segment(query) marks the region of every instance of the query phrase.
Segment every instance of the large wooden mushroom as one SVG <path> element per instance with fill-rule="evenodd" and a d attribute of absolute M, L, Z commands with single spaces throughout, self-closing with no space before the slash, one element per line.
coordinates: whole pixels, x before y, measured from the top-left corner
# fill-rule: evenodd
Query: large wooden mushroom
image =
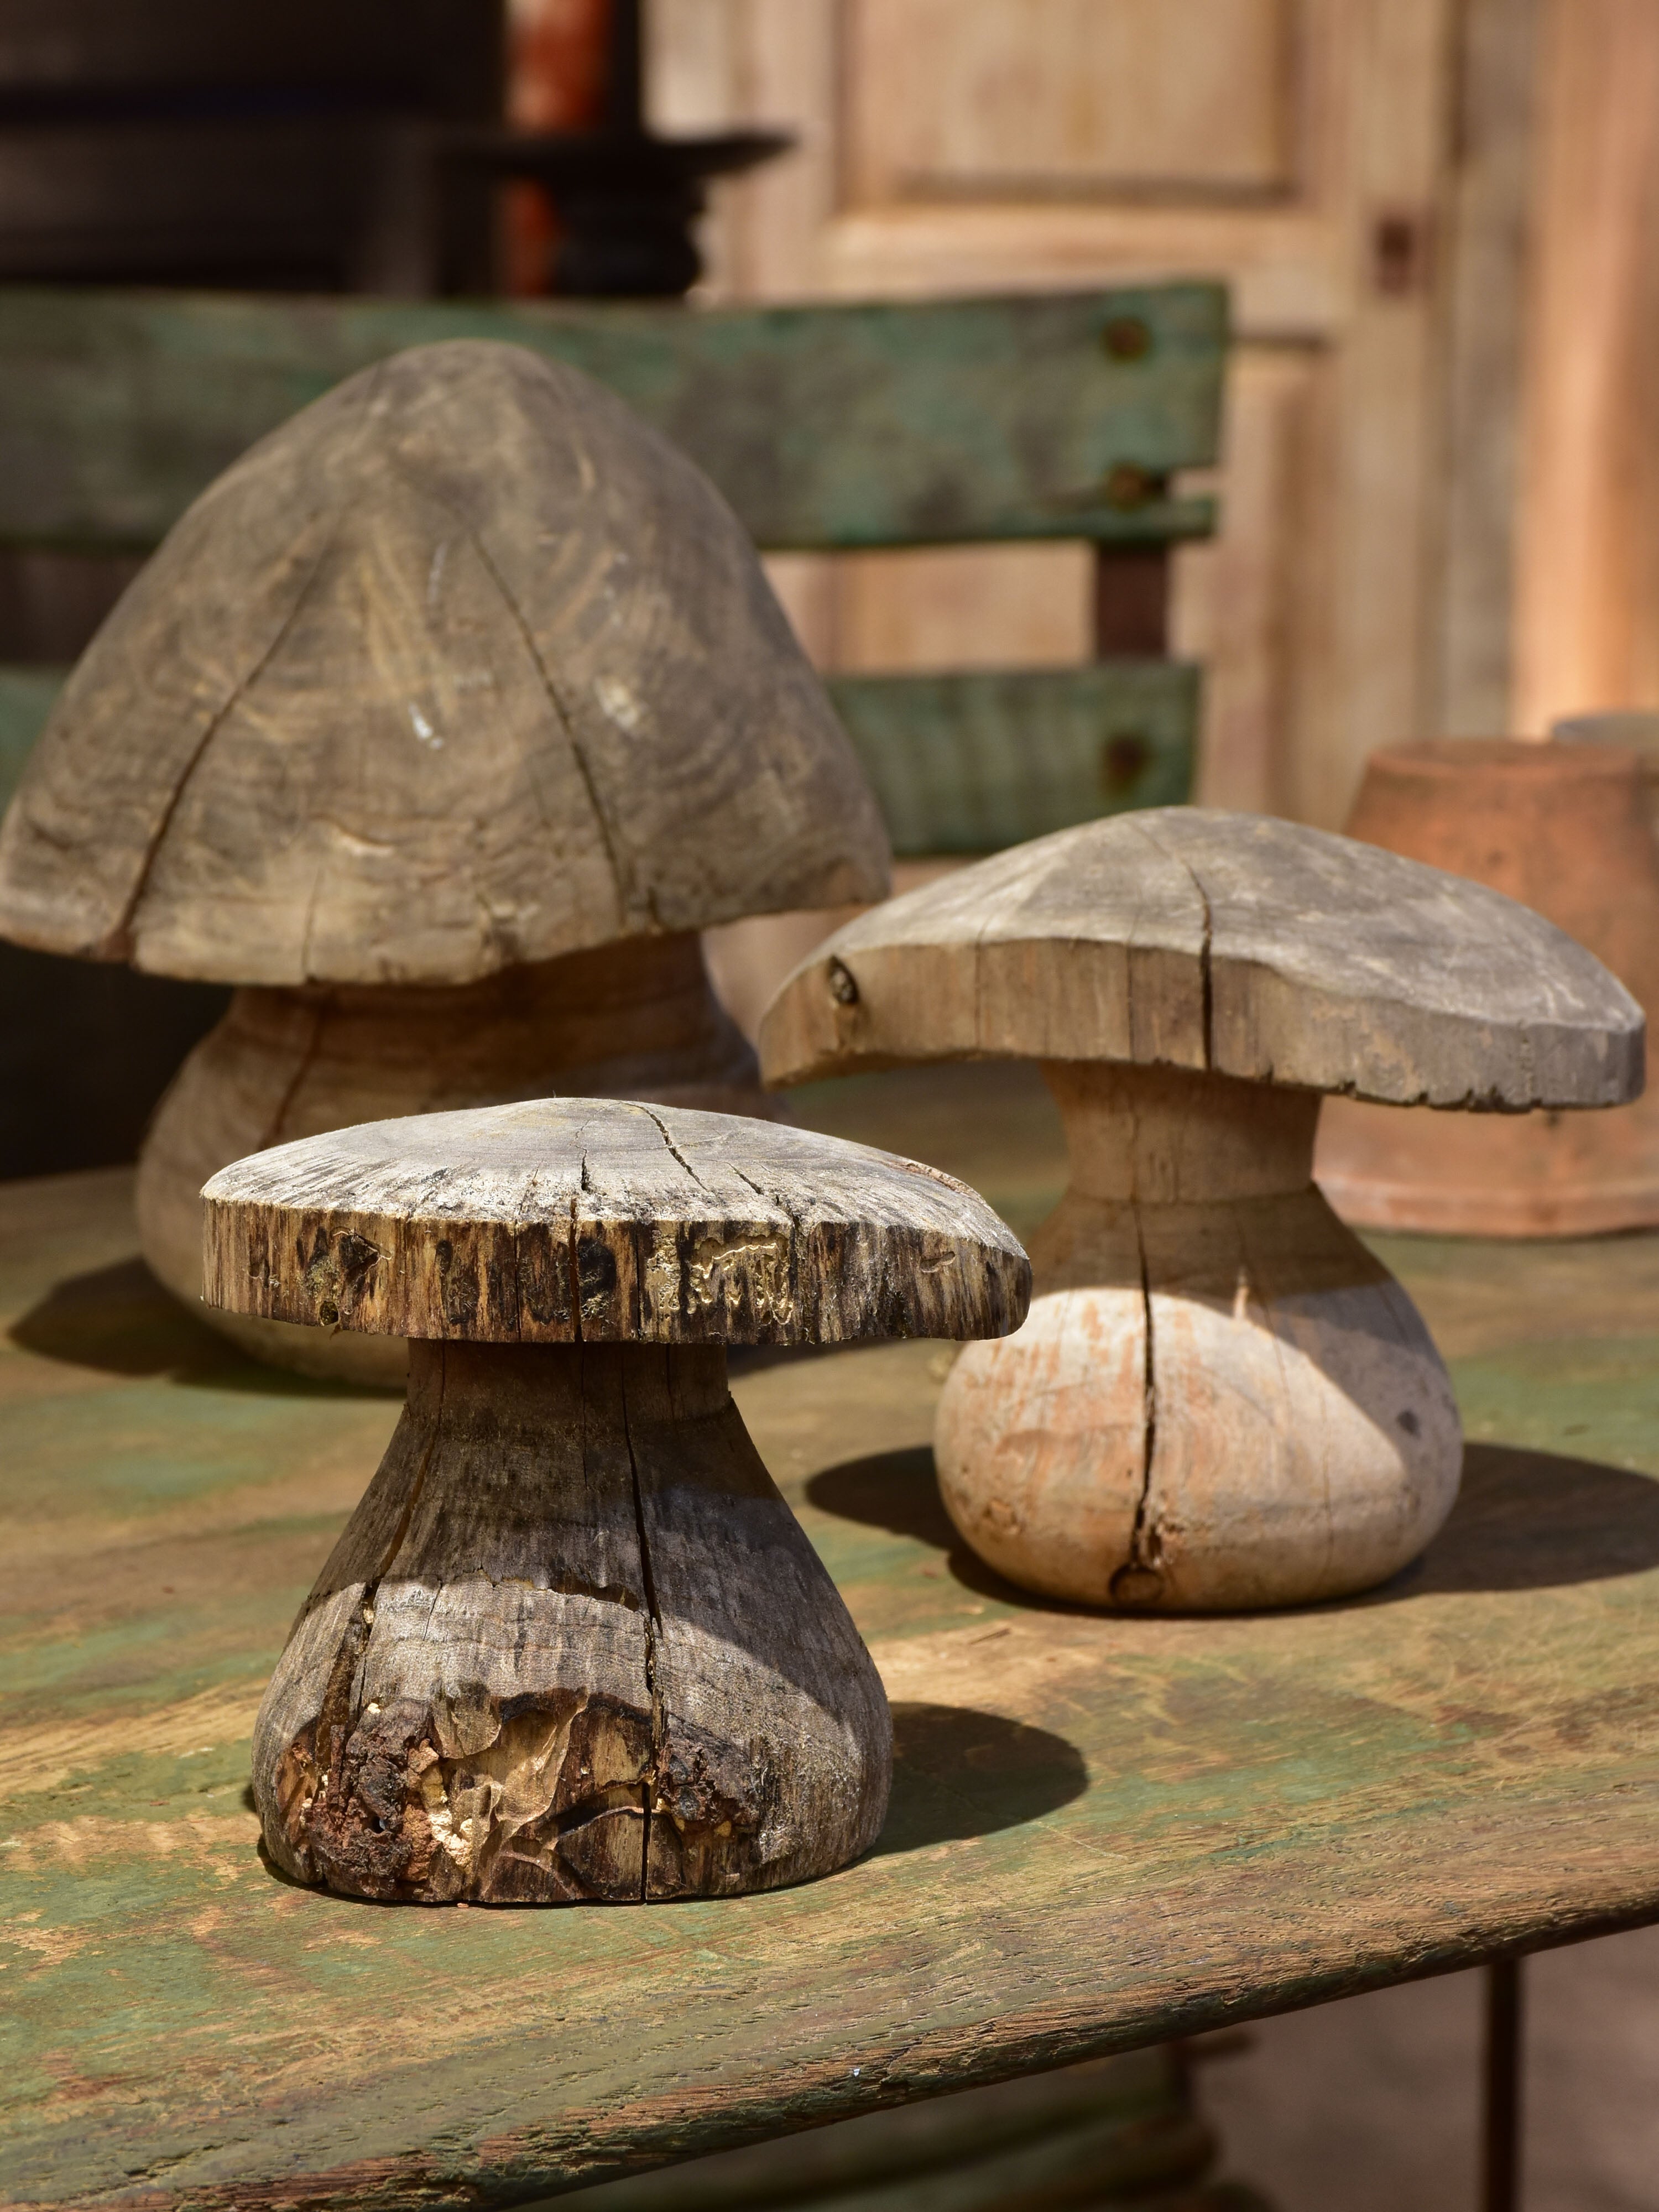
<path fill-rule="evenodd" d="M 624 1901 L 771 1887 L 833 1869 L 872 1842 L 886 1807 L 891 1735 L 881 1682 L 835 1588 L 757 1455 L 726 1389 L 726 1345 L 842 1343 L 897 1335 L 969 1337 L 1018 1326 L 1030 1296 L 1026 1255 L 981 1199 L 937 1170 L 811 1133 L 733 1117 L 611 1102 L 557 1100 L 384 1121 L 275 1148 L 225 1169 L 205 1190 L 204 1272 L 209 1299 L 244 1314 L 410 1340 L 407 1405 L 384 1461 L 306 1602 L 262 1705 L 254 1734 L 253 1784 L 270 1856 L 295 1879 L 363 1896 L 430 1902 Z"/>
<path fill-rule="evenodd" d="M 254 1149 L 368 1118 L 566 1091 L 764 1112 L 750 1048 L 709 993 L 696 933 L 741 915 L 884 895 L 887 841 L 855 760 L 734 516 L 696 468 L 581 374 L 506 343 L 453 342 L 412 349 L 349 380 L 252 449 L 187 511 L 87 650 L 34 751 L 0 835 L 0 933 L 32 946 L 242 987 L 163 1102 L 141 1158 L 138 1215 L 145 1256 L 179 1296 L 199 1298 L 200 1186 L 217 1167 Z M 337 1367 L 342 1352 L 227 1316 L 223 1323 L 269 1356 Z"/>
<path fill-rule="evenodd" d="M 866 914 L 835 934 L 781 987 L 761 1029 L 763 1072 L 782 1083 L 899 1062 L 988 1054 L 1039 1060 L 1067 1128 L 1070 1188 L 1031 1245 L 1038 1297 L 1018 1334 L 959 1358 L 939 1407 L 936 1454 L 945 1502 L 962 1534 L 992 1565 L 1032 1589 L 1088 1602 L 1147 1608 L 1235 1608 L 1324 1598 L 1376 1583 L 1413 1559 L 1442 1524 L 1460 1480 L 1461 1431 L 1449 1381 L 1419 1315 L 1386 1269 L 1338 1220 L 1311 1180 L 1321 1094 L 1493 1112 L 1617 1104 L 1641 1088 L 1644 1024 L 1639 1006 L 1595 958 L 1541 917 L 1482 887 L 1350 841 L 1271 819 L 1172 808 L 1090 824 L 1002 854 Z"/>

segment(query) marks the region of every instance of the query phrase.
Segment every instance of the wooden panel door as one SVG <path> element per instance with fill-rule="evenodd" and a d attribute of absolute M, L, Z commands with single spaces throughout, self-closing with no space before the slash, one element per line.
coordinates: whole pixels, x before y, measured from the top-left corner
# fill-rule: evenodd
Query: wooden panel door
<path fill-rule="evenodd" d="M 726 192 L 709 238 L 714 289 L 735 296 L 902 295 L 1213 274 L 1231 283 L 1239 343 L 1231 381 L 1220 539 L 1179 556 L 1174 646 L 1208 665 L 1203 799 L 1340 824 L 1367 753 L 1436 726 L 1438 637 L 1433 611 L 1442 544 L 1441 336 L 1456 0 L 654 0 L 653 86 L 659 118 L 682 126 L 745 116 L 793 125 L 801 151 Z M 1064 548 L 876 557 L 786 579 L 816 650 L 840 667 L 1079 659 L 1088 653 L 1087 562 Z"/>

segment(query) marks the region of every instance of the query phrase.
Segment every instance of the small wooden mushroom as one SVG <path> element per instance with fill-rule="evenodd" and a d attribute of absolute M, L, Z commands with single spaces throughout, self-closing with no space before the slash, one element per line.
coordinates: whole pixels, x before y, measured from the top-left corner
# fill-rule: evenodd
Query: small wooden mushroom
<path fill-rule="evenodd" d="M 767 1888 L 829 1871 L 866 1848 L 882 1825 L 890 1776 L 890 1729 L 881 1682 L 836 1591 L 756 1453 L 726 1389 L 726 1345 L 841 1343 L 896 1335 L 973 1336 L 1018 1326 L 1030 1295 L 1026 1256 L 982 1200 L 939 1171 L 830 1139 L 738 1118 L 612 1102 L 556 1100 L 373 1123 L 261 1152 L 217 1174 L 204 1193 L 206 1295 L 240 1313 L 410 1339 L 408 1402 L 384 1461 L 297 1620 L 256 1722 L 252 1779 L 269 1853 L 295 1879 L 362 1896 L 433 1902 L 623 1901 Z"/>
<path fill-rule="evenodd" d="M 699 471 L 607 392 L 576 372 L 507 344 L 456 341 L 410 350 L 350 379 L 252 449 L 187 511 L 88 647 L 36 747 L 0 835 L 0 933 L 35 947 L 242 987 L 161 1105 L 141 1158 L 138 1218 L 146 1258 L 179 1297 L 199 1298 L 200 1185 L 218 1166 L 250 1151 L 362 1119 L 567 1091 L 765 1113 L 750 1048 L 709 993 L 696 933 L 742 915 L 884 896 L 886 837 L 853 754 L 737 520 Z M 337 1368 L 344 1352 L 227 1316 L 222 1324 L 268 1356 Z"/>
<path fill-rule="evenodd" d="M 945 1499 L 961 1534 L 994 1567 L 1029 1588 L 1073 1600 L 1142 1608 L 1229 1608 L 1311 1601 L 1373 1585 L 1413 1559 L 1444 1521 L 1460 1480 L 1461 1431 L 1449 1381 L 1419 1316 L 1387 1270 L 1335 1218 L 1310 1177 L 1321 1094 L 1488 1111 L 1619 1103 L 1640 1089 L 1644 1028 L 1640 1007 L 1594 957 L 1542 918 L 1486 889 L 1349 841 L 1272 819 L 1170 808 L 1098 822 L 1006 852 L 875 909 L 836 933 L 781 986 L 762 1024 L 763 1072 L 783 1083 L 895 1063 L 981 1054 L 1039 1060 L 1066 1125 L 1071 1186 L 1031 1245 L 1038 1297 L 1018 1334 L 958 1358 L 940 1404 L 935 1447 Z"/>

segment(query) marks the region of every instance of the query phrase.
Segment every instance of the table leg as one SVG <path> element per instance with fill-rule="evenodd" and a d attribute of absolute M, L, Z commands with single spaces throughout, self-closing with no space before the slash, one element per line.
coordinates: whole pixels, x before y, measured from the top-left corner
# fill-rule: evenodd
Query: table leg
<path fill-rule="evenodd" d="M 1486 1970 L 1486 2039 L 1484 2063 L 1482 2212 L 1518 2212 L 1520 2200 L 1522 2040 L 1522 1996 L 1520 1960 L 1495 1960 Z"/>

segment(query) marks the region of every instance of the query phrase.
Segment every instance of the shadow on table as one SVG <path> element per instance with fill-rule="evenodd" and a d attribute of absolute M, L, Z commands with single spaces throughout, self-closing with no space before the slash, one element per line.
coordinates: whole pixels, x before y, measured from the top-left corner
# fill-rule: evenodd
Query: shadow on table
<path fill-rule="evenodd" d="M 1048 1612 L 1070 1612 L 1084 1609 L 1022 1589 L 990 1568 L 963 1541 L 948 1517 L 939 1490 L 931 1449 L 920 1446 L 843 1462 L 811 1477 L 804 1487 L 810 1504 L 830 1515 L 907 1537 L 944 1553 L 948 1572 L 963 1587 L 1012 1606 Z"/>
<path fill-rule="evenodd" d="M 880 1856 L 995 1832 L 1031 1821 L 1082 1796 L 1088 1784 L 1084 1757 L 1069 1741 L 1047 1730 L 972 1709 L 927 1703 L 897 1703 L 892 1708 L 895 1758 L 892 1793 L 888 1816 L 872 1856 Z"/>
<path fill-rule="evenodd" d="M 1614 1578 L 1659 1566 L 1659 1480 L 1601 1463 L 1546 1452 L 1483 1442 L 1467 1445 L 1462 1492 L 1447 1524 L 1425 1554 L 1378 1589 L 1336 1603 L 1376 1606 L 1429 1594 L 1519 1591 Z M 815 1475 L 805 1487 L 810 1503 L 828 1513 L 912 1539 L 945 1553 L 948 1571 L 962 1585 L 1010 1605 L 1051 1612 L 1083 1609 L 1024 1592 L 996 1574 L 962 1543 L 943 1508 L 929 1449 L 921 1447 L 847 1462 Z"/>
<path fill-rule="evenodd" d="M 1378 1590 L 1348 1602 L 1376 1605 L 1429 1594 L 1521 1591 L 1601 1580 L 1642 1572 L 1659 1565 L 1659 1480 L 1600 1463 L 1544 1451 L 1474 1442 L 1466 1447 L 1462 1491 L 1447 1524 L 1425 1553 Z"/>
<path fill-rule="evenodd" d="M 143 1261 L 137 1256 L 60 1280 L 7 1331 L 9 1340 L 26 1351 L 52 1360 L 133 1378 L 166 1375 L 181 1383 L 283 1396 L 376 1395 L 362 1387 L 308 1376 L 257 1362 L 191 1314 L 158 1283 Z"/>

